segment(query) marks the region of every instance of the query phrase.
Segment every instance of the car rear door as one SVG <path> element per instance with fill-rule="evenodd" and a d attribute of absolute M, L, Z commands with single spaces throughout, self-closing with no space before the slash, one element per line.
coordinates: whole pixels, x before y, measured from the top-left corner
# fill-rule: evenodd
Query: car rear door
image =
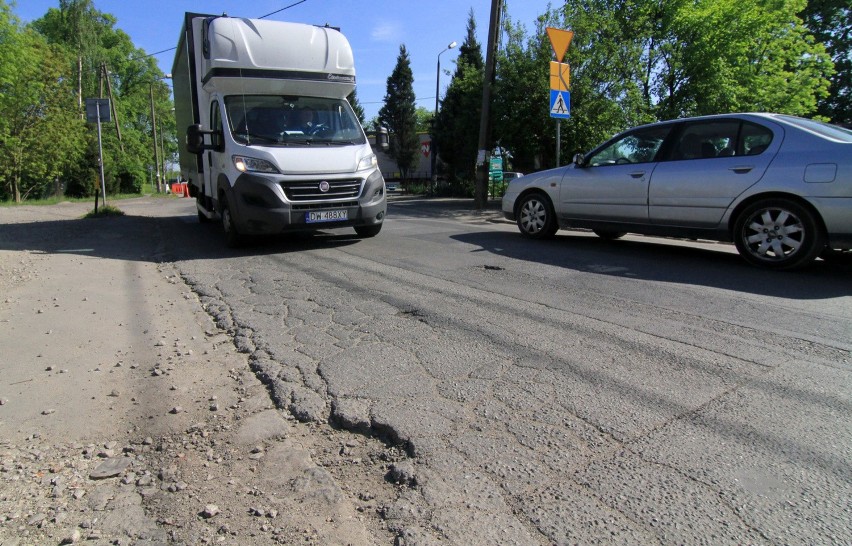
<path fill-rule="evenodd" d="M 659 163 L 651 178 L 649 188 L 649 220 L 653 224 L 703 228 L 710 228 L 718 225 L 725 211 L 736 197 L 761 179 L 783 140 L 783 130 L 774 124 L 770 126 L 736 118 L 727 117 L 686 123 L 675 137 L 666 160 Z"/>

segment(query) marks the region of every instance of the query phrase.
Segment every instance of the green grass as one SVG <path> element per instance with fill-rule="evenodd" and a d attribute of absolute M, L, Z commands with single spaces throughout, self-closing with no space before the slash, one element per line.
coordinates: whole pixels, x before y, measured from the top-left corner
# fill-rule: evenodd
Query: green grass
<path fill-rule="evenodd" d="M 116 207 L 109 205 L 104 206 L 99 206 L 97 213 L 93 210 L 86 214 L 83 218 L 95 218 L 115 216 L 123 216 L 126 214 Z"/>

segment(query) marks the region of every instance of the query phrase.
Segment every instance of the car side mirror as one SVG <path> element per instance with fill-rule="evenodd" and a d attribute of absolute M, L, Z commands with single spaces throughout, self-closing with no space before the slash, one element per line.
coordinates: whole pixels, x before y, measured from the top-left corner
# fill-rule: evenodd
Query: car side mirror
<path fill-rule="evenodd" d="M 573 163 L 579 167 L 581 167 L 585 166 L 585 158 L 584 154 L 580 153 L 578 153 L 574 155 L 573 159 Z"/>

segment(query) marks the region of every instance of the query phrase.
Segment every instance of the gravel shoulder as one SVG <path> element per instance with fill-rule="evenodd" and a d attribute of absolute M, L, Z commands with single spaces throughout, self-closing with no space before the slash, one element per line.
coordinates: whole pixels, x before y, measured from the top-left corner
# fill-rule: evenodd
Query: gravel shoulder
<path fill-rule="evenodd" d="M 90 205 L 65 203 L 53 206 L 0 208 L 0 440 L 0 545 L 87 543 L 91 544 L 390 544 L 395 541 L 380 517 L 384 507 L 400 493 L 400 486 L 386 480 L 387 471 L 404 458 L 399 451 L 372 438 L 337 430 L 326 423 L 303 424 L 276 408 L 228 331 L 219 328 L 166 257 L 170 236 L 166 223 L 156 220 L 156 199 L 146 198 L 118 204 L 129 216 L 91 220 L 80 219 Z"/>

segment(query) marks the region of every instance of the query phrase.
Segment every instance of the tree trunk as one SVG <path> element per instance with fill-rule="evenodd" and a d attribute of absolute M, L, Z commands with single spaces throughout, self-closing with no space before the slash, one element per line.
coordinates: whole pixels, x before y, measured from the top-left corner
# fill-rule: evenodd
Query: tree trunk
<path fill-rule="evenodd" d="M 20 182 L 20 178 L 19 174 L 15 173 L 12 178 L 12 182 L 14 198 L 16 203 L 21 204 Z"/>
<path fill-rule="evenodd" d="M 82 87 L 82 73 L 83 69 L 82 64 L 82 55 L 78 55 L 77 63 L 78 73 L 78 107 L 82 110 L 83 106 Z M 83 111 L 83 117 L 85 120 L 85 111 Z"/>

